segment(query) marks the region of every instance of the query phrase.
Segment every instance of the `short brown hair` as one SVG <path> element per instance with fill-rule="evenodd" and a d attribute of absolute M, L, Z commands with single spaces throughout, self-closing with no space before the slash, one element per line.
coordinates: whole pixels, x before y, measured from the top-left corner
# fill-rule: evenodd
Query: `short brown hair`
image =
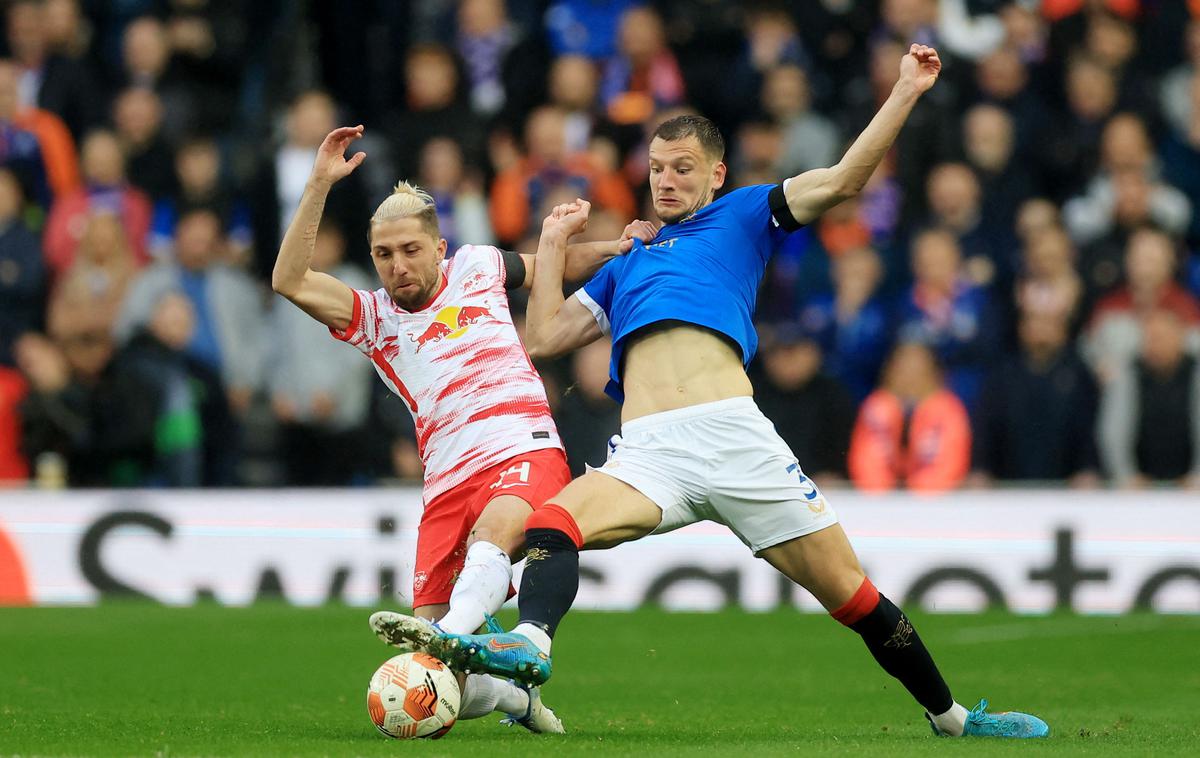
<path fill-rule="evenodd" d="M 660 124 L 653 133 L 652 138 L 657 138 L 667 141 L 675 141 L 689 137 L 695 137 L 707 155 L 717 161 L 723 158 L 725 150 L 725 143 L 720 132 L 712 121 L 702 116 L 696 115 L 682 115 L 670 119 Z"/>

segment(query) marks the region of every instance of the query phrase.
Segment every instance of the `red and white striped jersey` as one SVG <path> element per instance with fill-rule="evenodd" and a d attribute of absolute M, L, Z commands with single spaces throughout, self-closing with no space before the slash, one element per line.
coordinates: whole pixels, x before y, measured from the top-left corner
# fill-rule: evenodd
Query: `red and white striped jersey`
<path fill-rule="evenodd" d="M 368 357 L 387 386 L 404 400 L 415 421 L 418 450 L 424 464 L 424 498 L 426 503 L 479 472 L 517 455 L 544 448 L 562 448 L 539 374 L 533 367 L 513 325 L 505 285 L 505 268 L 501 252 L 494 247 L 467 245 L 442 264 L 443 286 L 426 307 L 412 313 L 397 306 L 383 287 L 373 292 L 356 290 L 352 322 L 345 331 L 330 329 L 333 336 L 354 346 Z"/>

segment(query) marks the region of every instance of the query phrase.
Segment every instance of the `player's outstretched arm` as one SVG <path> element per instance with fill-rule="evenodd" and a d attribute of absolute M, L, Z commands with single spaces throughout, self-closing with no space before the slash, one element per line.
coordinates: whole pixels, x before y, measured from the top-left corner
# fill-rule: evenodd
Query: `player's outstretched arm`
<path fill-rule="evenodd" d="M 576 243 L 566 245 L 566 257 L 563 277 L 565 281 L 577 282 L 587 280 L 608 261 L 617 256 L 626 254 L 631 250 L 634 238 L 646 243 L 650 242 L 657 234 L 659 227 L 651 222 L 640 220 L 634 220 L 626 226 L 621 238 L 617 240 Z M 522 286 L 528 288 L 532 286 L 536 265 L 537 255 L 521 254 L 526 270 L 526 277 Z"/>
<path fill-rule="evenodd" d="M 353 172 L 365 159 L 365 153 L 357 152 L 348 161 L 344 156 L 347 147 L 364 133 L 362 125 L 352 127 L 341 127 L 330 133 L 322 143 L 299 205 L 284 236 L 272 275 L 272 288 L 317 320 L 333 328 L 344 329 L 349 326 L 353 315 L 354 295 L 349 287 L 334 277 L 311 269 L 310 261 L 327 196 L 333 184 Z"/>
<path fill-rule="evenodd" d="M 563 295 L 562 285 L 566 266 L 567 239 L 585 229 L 591 205 L 581 199 L 573 203 L 556 206 L 545 220 L 536 256 L 537 263 L 526 315 L 526 349 L 533 358 L 557 357 L 596 340 L 603 334 L 590 311 L 575 298 L 566 301 Z"/>
<path fill-rule="evenodd" d="M 799 224 L 808 224 L 830 208 L 859 193 L 894 142 L 919 97 L 933 86 L 937 79 L 942 65 L 936 49 L 914 43 L 900 63 L 901 74 L 890 95 L 868 125 L 835 166 L 807 171 L 787 181 L 785 194 L 789 210 Z"/>

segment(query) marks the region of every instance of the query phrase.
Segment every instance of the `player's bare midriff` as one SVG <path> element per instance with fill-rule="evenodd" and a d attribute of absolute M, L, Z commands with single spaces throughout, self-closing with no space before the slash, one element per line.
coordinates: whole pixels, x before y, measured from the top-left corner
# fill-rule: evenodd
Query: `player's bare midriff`
<path fill-rule="evenodd" d="M 674 324 L 632 336 L 624 357 L 623 381 L 625 397 L 622 412 L 622 422 L 652 414 L 735 397 L 753 395 L 752 388 L 736 349 L 716 333 L 700 327 L 683 324 Z"/>

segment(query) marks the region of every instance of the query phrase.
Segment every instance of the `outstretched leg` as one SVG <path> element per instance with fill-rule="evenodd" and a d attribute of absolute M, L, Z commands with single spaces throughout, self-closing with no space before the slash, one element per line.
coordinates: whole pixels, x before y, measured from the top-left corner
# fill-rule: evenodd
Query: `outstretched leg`
<path fill-rule="evenodd" d="M 550 678 L 550 643 L 560 622 L 573 603 L 579 584 L 579 550 L 606 547 L 646 535 L 661 522 L 662 510 L 634 488 L 602 473 L 591 472 L 576 480 L 527 519 L 525 532 L 526 560 L 519 599 L 520 621 L 512 633 L 497 635 L 445 635 L 440 640 L 439 657 L 458 668 L 504 675 L 529 684 L 539 684 Z"/>
<path fill-rule="evenodd" d="M 1046 736 L 1049 728 L 1039 719 L 1025 714 L 1011 713 L 990 715 L 983 712 L 986 702 L 970 713 L 954 700 L 946 683 L 916 630 L 903 612 L 876 589 L 864 573 L 839 523 L 819 531 L 767 548 L 760 555 L 777 569 L 812 593 L 836 620 L 859 634 L 880 666 L 899 681 L 926 711 L 935 732 L 942 735 L 959 736 L 965 735 L 1024 737 Z"/>

